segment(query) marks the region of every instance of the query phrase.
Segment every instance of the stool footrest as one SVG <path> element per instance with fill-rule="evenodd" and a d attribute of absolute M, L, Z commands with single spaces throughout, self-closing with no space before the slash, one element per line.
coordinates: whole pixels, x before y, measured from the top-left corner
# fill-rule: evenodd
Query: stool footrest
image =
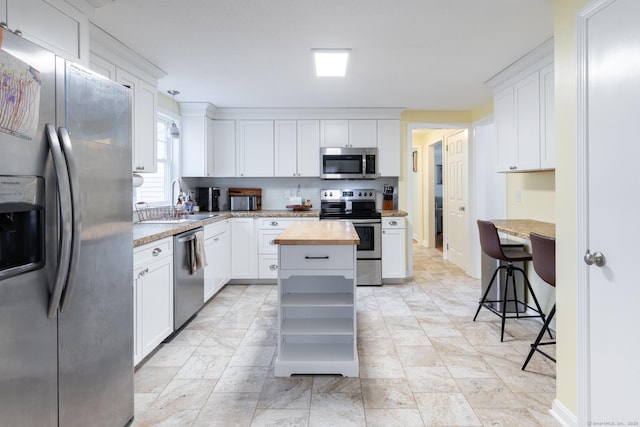
<path fill-rule="evenodd" d="M 538 314 L 519 314 L 520 312 L 516 311 L 516 314 L 509 314 L 505 313 L 504 317 L 509 319 L 514 318 L 543 318 L 543 315 L 536 309 L 520 301 L 508 300 L 505 302 L 515 302 Z M 495 314 L 499 317 L 503 317 L 503 313 L 490 304 L 489 303 L 503 302 L 502 300 L 492 301 L 485 300 L 481 305 L 482 306 Z"/>

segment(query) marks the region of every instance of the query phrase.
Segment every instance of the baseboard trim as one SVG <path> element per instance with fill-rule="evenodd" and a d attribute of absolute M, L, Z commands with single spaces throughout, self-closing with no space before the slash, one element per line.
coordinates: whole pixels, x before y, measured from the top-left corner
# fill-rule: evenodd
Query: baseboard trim
<path fill-rule="evenodd" d="M 549 412 L 559 423 L 566 427 L 578 427 L 577 417 L 562 404 L 561 402 L 556 399 L 554 399 L 552 403 L 552 407 Z"/>

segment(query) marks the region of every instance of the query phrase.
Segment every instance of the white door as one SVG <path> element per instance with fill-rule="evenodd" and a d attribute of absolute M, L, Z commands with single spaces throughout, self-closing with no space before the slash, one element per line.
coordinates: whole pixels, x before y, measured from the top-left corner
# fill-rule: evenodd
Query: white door
<path fill-rule="evenodd" d="M 637 270 L 636 246 L 640 238 L 637 217 L 640 207 L 637 186 L 637 163 L 640 158 L 640 145 L 637 140 L 637 127 L 640 116 L 640 29 L 637 22 L 640 15 L 640 3 L 636 0 L 607 0 L 594 3 L 580 15 L 579 24 L 581 65 L 586 66 L 580 92 L 578 111 L 584 113 L 578 147 L 580 168 L 578 218 L 578 257 L 588 250 L 592 258 L 579 263 L 579 312 L 580 342 L 585 342 L 587 354 L 580 354 L 581 370 L 587 381 L 579 386 L 580 425 L 607 423 L 611 425 L 637 425 L 640 420 L 640 407 L 638 401 L 640 338 L 637 329 L 640 324 L 640 311 L 637 304 L 640 299 L 640 281 Z M 596 256 L 599 252 L 606 258 L 599 262 Z"/>
<path fill-rule="evenodd" d="M 467 188 L 467 130 L 461 130 L 447 136 L 445 144 L 446 150 L 445 154 L 447 167 L 445 184 L 446 212 L 446 233 L 445 240 L 448 259 L 467 272 L 468 239 L 467 220 L 468 193 Z"/>

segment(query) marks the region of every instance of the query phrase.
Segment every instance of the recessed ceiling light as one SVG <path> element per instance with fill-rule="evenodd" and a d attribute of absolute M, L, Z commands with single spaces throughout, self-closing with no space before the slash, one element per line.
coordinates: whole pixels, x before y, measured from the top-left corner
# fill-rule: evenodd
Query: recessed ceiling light
<path fill-rule="evenodd" d="M 312 49 L 314 56 L 316 72 L 316 76 L 333 76 L 344 77 L 346 73 L 346 68 L 350 49 Z"/>

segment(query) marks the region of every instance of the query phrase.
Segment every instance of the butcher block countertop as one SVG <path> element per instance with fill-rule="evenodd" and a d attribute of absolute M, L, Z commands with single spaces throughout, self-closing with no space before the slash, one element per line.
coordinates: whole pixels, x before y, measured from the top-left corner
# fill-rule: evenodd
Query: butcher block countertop
<path fill-rule="evenodd" d="M 360 243 L 359 237 L 352 223 L 347 221 L 322 221 L 316 222 L 304 221 L 300 221 L 294 223 L 290 226 L 274 239 L 274 243 L 284 245 L 356 245 Z"/>
<path fill-rule="evenodd" d="M 546 222 L 526 219 L 517 219 L 499 220 L 490 220 L 496 227 L 498 231 L 506 234 L 525 239 L 530 239 L 529 233 L 533 232 L 550 237 L 555 238 L 555 224 Z"/>

